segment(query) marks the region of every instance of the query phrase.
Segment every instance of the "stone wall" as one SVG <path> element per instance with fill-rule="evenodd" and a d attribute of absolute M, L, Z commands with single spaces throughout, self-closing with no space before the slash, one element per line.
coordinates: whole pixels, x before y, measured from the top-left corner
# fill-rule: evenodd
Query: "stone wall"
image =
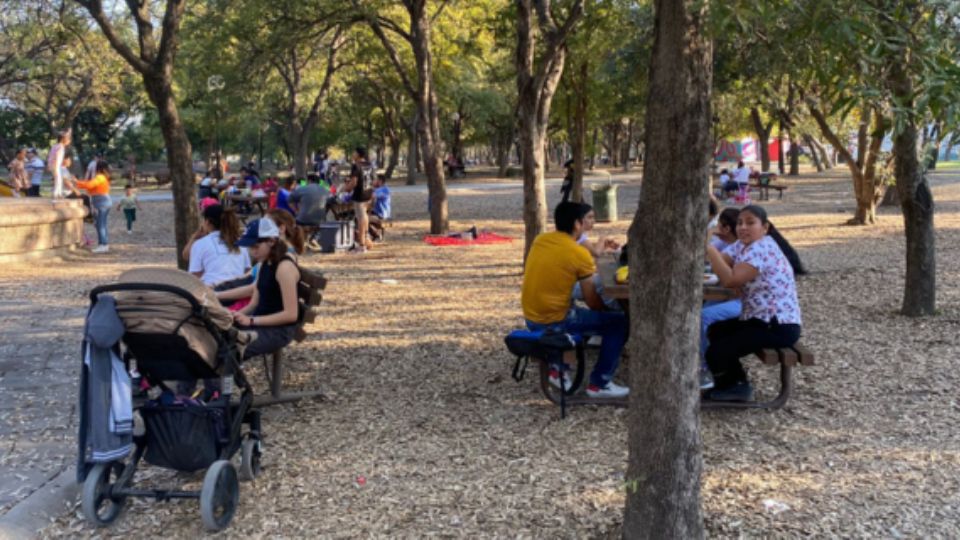
<path fill-rule="evenodd" d="M 36 257 L 58 253 L 75 248 L 82 241 L 83 221 L 86 212 L 80 200 L 64 200 L 53 202 L 48 199 L 34 198 L 0 198 L 0 260 L 11 260 Z"/>

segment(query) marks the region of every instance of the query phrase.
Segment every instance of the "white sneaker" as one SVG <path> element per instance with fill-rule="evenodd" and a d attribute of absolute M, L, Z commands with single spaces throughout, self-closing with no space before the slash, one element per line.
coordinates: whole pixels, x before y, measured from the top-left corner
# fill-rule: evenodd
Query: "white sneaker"
<path fill-rule="evenodd" d="M 549 383 L 555 387 L 559 389 L 561 388 L 560 378 L 558 370 L 551 369 L 548 378 Z M 565 372 L 563 374 L 563 390 L 568 392 L 572 386 L 572 381 L 570 378 L 569 373 Z"/>
<path fill-rule="evenodd" d="M 132 230 L 128 230 L 126 231 L 128 235 L 132 235 L 133 233 L 133 231 Z"/>
<path fill-rule="evenodd" d="M 629 395 L 629 388 L 618 385 L 610 381 L 605 387 L 599 388 L 593 385 L 588 386 L 587 391 L 587 395 L 592 398 L 622 398 Z"/>
<path fill-rule="evenodd" d="M 97 247 L 92 249 L 92 253 L 105 253 L 109 252 L 109 246 L 107 245 L 98 245 Z"/>

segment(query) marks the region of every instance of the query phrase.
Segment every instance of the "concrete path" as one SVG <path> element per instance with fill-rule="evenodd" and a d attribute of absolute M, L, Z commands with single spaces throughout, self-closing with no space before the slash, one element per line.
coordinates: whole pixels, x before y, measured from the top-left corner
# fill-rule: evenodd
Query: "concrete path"
<path fill-rule="evenodd" d="M 36 493 L 53 506 L 56 513 L 62 513 L 64 497 L 69 497 L 74 490 L 72 474 L 75 453 L 76 397 L 80 342 L 78 329 L 85 314 L 82 308 L 52 307 L 49 298 L 37 297 L 11 287 L 4 287 L 0 305 L 0 324 L 4 337 L 0 346 L 0 537 L 22 537 L 23 530 L 38 530 L 34 523 L 46 524 L 49 519 L 43 511 L 44 504 L 21 506 L 18 511 L 11 511 Z M 66 491 L 58 489 L 58 495 L 50 498 L 49 487 L 62 474 L 59 483 Z M 70 482 L 62 482 L 69 475 Z"/>

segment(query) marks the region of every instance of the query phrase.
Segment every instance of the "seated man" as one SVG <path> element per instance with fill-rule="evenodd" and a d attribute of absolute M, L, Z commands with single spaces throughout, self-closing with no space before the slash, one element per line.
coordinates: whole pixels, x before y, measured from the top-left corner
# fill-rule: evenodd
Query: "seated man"
<path fill-rule="evenodd" d="M 373 184 L 373 199 L 370 211 L 370 233 L 372 238 L 377 241 L 381 240 L 383 236 L 384 221 L 390 219 L 392 211 L 391 208 L 391 194 L 390 189 L 386 185 L 387 180 L 385 174 L 378 174 Z"/>
<path fill-rule="evenodd" d="M 325 207 L 329 194 L 329 190 L 319 184 L 319 177 L 315 175 L 308 175 L 309 181 L 306 185 L 299 187 L 292 191 L 287 199 L 287 204 L 295 213 L 297 224 L 313 226 L 325 221 Z"/>
<path fill-rule="evenodd" d="M 281 188 L 277 190 L 276 207 L 289 212 L 291 215 L 296 216 L 296 212 L 290 205 L 290 196 L 293 192 L 296 179 L 292 176 L 285 179 Z"/>
<path fill-rule="evenodd" d="M 597 333 L 603 337 L 598 361 L 590 377 L 587 393 L 590 397 L 619 398 L 628 395 L 629 389 L 611 382 L 618 365 L 627 334 L 626 316 L 622 313 L 605 311 L 604 303 L 597 293 L 594 280 L 596 268 L 592 254 L 576 242 L 582 231 L 582 205 L 572 202 L 562 202 L 556 207 L 554 217 L 557 231 L 538 235 L 531 247 L 526 262 L 523 281 L 521 302 L 528 327 L 534 331 L 550 329 L 561 331 Z M 571 308 L 571 293 L 578 282 L 588 308 Z M 559 388 L 561 379 L 559 371 L 551 374 L 551 382 Z M 562 374 L 563 387 L 568 389 L 570 382 L 567 373 Z"/>

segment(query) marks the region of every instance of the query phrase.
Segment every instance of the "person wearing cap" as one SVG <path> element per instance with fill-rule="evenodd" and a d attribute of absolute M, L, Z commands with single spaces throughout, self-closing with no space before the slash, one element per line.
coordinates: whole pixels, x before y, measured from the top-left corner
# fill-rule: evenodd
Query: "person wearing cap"
<path fill-rule="evenodd" d="M 244 275 L 251 266 L 248 251 L 237 247 L 236 242 L 240 235 L 240 223 L 233 211 L 218 204 L 214 204 L 204 209 L 202 215 L 203 220 L 199 228 L 181 254 L 189 261 L 188 271 L 200 278 L 206 284 L 212 287 L 220 283 L 238 278 Z"/>
<path fill-rule="evenodd" d="M 21 148 L 16 153 L 13 159 L 7 166 L 10 172 L 10 178 L 15 198 L 27 193 L 30 183 L 25 169 L 27 152 L 25 148 Z"/>
<path fill-rule="evenodd" d="M 30 185 L 27 191 L 27 197 L 40 197 L 40 191 L 45 165 L 43 161 L 39 156 L 35 148 L 30 148 L 27 152 L 25 169 L 30 178 Z"/>
<path fill-rule="evenodd" d="M 64 198 L 64 180 L 62 174 L 62 170 L 64 158 L 68 155 L 68 148 L 72 141 L 72 132 L 69 128 L 59 132 L 58 141 L 55 145 L 51 147 L 47 160 L 47 167 L 51 172 L 53 176 L 53 199 Z"/>
<path fill-rule="evenodd" d="M 299 315 L 297 287 L 300 277 L 299 269 L 288 251 L 288 246 L 281 236 L 280 228 L 270 218 L 265 217 L 249 223 L 247 229 L 236 245 L 248 248 L 251 257 L 261 264 L 249 304 L 233 314 L 235 323 L 239 328 L 255 330 L 257 336 L 247 347 L 244 353 L 244 359 L 272 353 L 284 347 L 292 341 Z"/>

